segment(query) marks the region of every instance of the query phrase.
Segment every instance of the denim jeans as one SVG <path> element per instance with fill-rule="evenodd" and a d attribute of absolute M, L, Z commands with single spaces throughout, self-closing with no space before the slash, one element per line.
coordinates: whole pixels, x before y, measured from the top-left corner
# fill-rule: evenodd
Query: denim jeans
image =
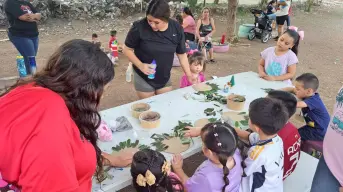
<path fill-rule="evenodd" d="M 287 27 L 291 26 L 290 25 L 290 16 L 288 14 L 287 23 Z"/>
<path fill-rule="evenodd" d="M 27 74 L 31 74 L 31 72 L 28 58 L 31 56 L 35 56 L 37 55 L 39 40 L 38 36 L 30 38 L 26 37 L 13 36 L 10 32 L 8 32 L 8 36 L 10 40 L 16 48 L 20 54 L 24 57 Z"/>
<path fill-rule="evenodd" d="M 319 161 L 312 184 L 311 191 L 312 192 L 339 192 L 340 184 L 338 181 L 331 172 L 326 163 L 325 160 L 324 156 L 322 156 Z"/>

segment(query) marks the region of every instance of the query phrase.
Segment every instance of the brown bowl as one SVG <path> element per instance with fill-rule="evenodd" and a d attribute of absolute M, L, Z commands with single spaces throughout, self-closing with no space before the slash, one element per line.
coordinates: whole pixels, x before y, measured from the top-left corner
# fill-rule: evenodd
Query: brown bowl
<path fill-rule="evenodd" d="M 137 104 L 133 104 L 131 107 L 131 113 L 133 117 L 138 119 L 141 113 L 146 112 L 144 111 L 149 111 L 151 107 L 150 106 L 149 104 L 145 103 L 135 103 Z"/>
<path fill-rule="evenodd" d="M 151 129 L 159 127 L 160 123 L 160 121 L 161 115 L 157 112 L 151 111 L 148 111 L 141 113 L 139 117 L 140 123 L 141 123 L 141 127 L 147 129 Z"/>
<path fill-rule="evenodd" d="M 244 108 L 244 107 L 246 100 L 244 96 L 240 95 L 238 95 L 232 94 L 228 96 L 227 103 L 227 107 L 232 110 L 239 111 L 243 110 Z M 239 101 L 236 100 L 241 100 Z"/>

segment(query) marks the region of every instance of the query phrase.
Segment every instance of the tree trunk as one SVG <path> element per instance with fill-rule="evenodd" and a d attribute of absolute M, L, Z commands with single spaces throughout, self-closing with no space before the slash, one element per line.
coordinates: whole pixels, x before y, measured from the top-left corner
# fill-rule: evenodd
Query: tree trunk
<path fill-rule="evenodd" d="M 207 6 L 206 5 L 206 0 L 204 0 L 203 3 L 203 7 Z"/>
<path fill-rule="evenodd" d="M 214 4 L 219 4 L 219 0 L 214 0 Z"/>
<path fill-rule="evenodd" d="M 227 40 L 232 43 L 233 42 L 235 41 L 236 37 L 236 16 L 238 4 L 238 0 L 228 0 L 227 20 Z"/>

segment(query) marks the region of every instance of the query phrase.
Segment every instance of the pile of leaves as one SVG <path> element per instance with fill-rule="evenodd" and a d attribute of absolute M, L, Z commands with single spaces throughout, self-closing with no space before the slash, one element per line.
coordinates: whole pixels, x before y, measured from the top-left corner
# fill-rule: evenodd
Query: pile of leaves
<path fill-rule="evenodd" d="M 247 126 L 249 125 L 249 117 L 246 112 L 242 112 L 237 115 L 244 115 L 244 120 L 239 121 L 235 121 L 234 124 L 235 127 L 238 128 L 242 126 L 246 127 Z"/>
<path fill-rule="evenodd" d="M 139 144 L 139 140 L 134 141 L 136 142 L 131 142 L 131 139 L 127 139 L 129 140 L 121 142 L 119 144 L 113 147 L 112 148 L 113 151 L 119 152 L 119 151 L 124 149 L 127 148 L 137 148 L 137 146 L 139 150 L 143 150 L 144 149 L 149 148 L 149 146 L 141 144 Z"/>
<path fill-rule="evenodd" d="M 177 126 L 173 129 L 173 133 L 169 134 L 165 133 L 161 134 L 154 134 L 150 137 L 155 140 L 151 145 L 155 147 L 157 152 L 158 151 L 161 152 L 166 150 L 170 146 L 168 146 L 164 144 L 163 143 L 164 140 L 168 140 L 175 137 L 179 137 L 183 145 L 187 145 L 194 141 L 193 140 L 184 136 L 185 134 L 184 132 L 188 130 L 189 130 L 188 126 L 192 126 L 192 124 L 190 123 L 183 122 L 179 121 Z"/>
<path fill-rule="evenodd" d="M 211 86 L 212 89 L 208 91 L 200 91 L 194 94 L 200 95 L 204 95 L 206 99 L 205 98 L 205 102 L 209 102 L 213 101 L 218 102 L 221 104 L 226 104 L 227 102 L 227 98 L 223 96 L 217 94 L 217 93 L 220 89 L 218 85 L 213 83 L 205 83 L 210 86 Z"/>

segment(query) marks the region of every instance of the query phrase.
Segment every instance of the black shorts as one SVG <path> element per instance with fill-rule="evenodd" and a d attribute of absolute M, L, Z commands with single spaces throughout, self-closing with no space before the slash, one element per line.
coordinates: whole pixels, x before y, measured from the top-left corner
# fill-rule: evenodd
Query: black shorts
<path fill-rule="evenodd" d="M 288 15 L 283 15 L 285 16 L 278 16 L 276 17 L 276 21 L 277 25 L 284 25 L 285 21 L 289 20 L 288 19 Z"/>

